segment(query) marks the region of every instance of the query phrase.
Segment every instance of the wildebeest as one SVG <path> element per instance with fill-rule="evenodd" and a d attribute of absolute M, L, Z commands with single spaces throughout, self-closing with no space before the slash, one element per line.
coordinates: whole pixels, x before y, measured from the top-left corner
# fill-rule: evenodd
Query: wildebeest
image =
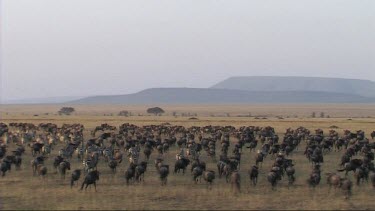
<path fill-rule="evenodd" d="M 222 161 L 219 161 L 217 165 L 218 169 L 219 178 L 221 178 L 221 176 L 225 176 L 226 177 L 226 181 L 229 182 L 229 178 L 232 172 L 236 170 L 237 168 L 238 163 L 237 160 L 227 160 L 226 162 Z"/>
<path fill-rule="evenodd" d="M 7 160 L 4 159 L 1 164 L 0 167 L 1 173 L 2 171 L 2 176 L 5 176 L 5 174 L 8 170 L 9 172 L 11 168 L 11 161 Z"/>
<path fill-rule="evenodd" d="M 61 161 L 58 167 L 58 169 L 62 179 L 65 179 L 66 170 L 70 170 L 70 162 L 66 161 L 62 161 L 62 163 Z"/>
<path fill-rule="evenodd" d="M 241 180 L 240 175 L 238 171 L 233 171 L 231 174 L 230 179 L 232 191 L 233 191 L 234 188 L 235 192 L 236 193 L 240 193 L 241 191 Z"/>
<path fill-rule="evenodd" d="M 53 165 L 56 170 L 57 170 L 58 167 L 60 163 L 64 161 L 64 158 L 61 156 L 59 155 L 54 158 L 54 162 Z"/>
<path fill-rule="evenodd" d="M 354 176 L 356 180 L 356 185 L 359 186 L 360 184 L 361 179 L 362 181 L 362 182 L 366 179 L 368 179 L 368 169 L 362 165 L 363 166 L 358 167 L 354 172 Z"/>
<path fill-rule="evenodd" d="M 129 185 L 129 181 L 132 179 L 134 179 L 135 173 L 135 169 L 137 165 L 133 163 L 130 163 L 130 166 L 128 168 L 125 172 L 125 174 L 126 184 Z"/>
<path fill-rule="evenodd" d="M 39 142 L 35 143 L 31 143 L 30 145 L 32 154 L 34 157 L 37 153 L 40 154 L 44 145 L 43 143 L 38 143 Z"/>
<path fill-rule="evenodd" d="M 318 185 L 319 185 L 321 178 L 321 176 L 320 165 L 315 165 L 313 170 L 309 177 L 308 182 L 309 185 L 313 187 L 317 186 Z"/>
<path fill-rule="evenodd" d="M 373 171 L 371 172 L 369 177 L 372 184 L 373 188 L 375 188 L 375 172 Z"/>
<path fill-rule="evenodd" d="M 166 185 L 167 183 L 167 178 L 169 174 L 169 165 L 161 165 L 159 169 L 159 173 L 161 182 L 161 185 Z"/>
<path fill-rule="evenodd" d="M 86 175 L 81 187 L 81 191 L 86 183 L 85 191 L 89 185 L 93 184 L 95 188 L 95 191 L 97 191 L 96 188 L 96 181 L 99 180 L 99 173 L 100 175 L 99 171 L 95 170 L 88 172 L 88 174 Z"/>
<path fill-rule="evenodd" d="M 346 172 L 345 175 L 347 175 L 349 171 L 353 171 L 353 172 L 364 163 L 363 162 L 361 159 L 353 159 L 348 162 L 344 164 L 344 168 L 342 169 L 340 169 L 336 170 L 340 172 L 344 171 Z"/>
<path fill-rule="evenodd" d="M 16 155 L 14 159 L 14 163 L 17 171 L 18 170 L 19 170 L 21 166 L 22 162 L 22 157 L 20 155 Z"/>
<path fill-rule="evenodd" d="M 204 170 L 203 170 L 201 166 L 196 166 L 193 170 L 192 172 L 193 176 L 193 180 L 196 184 L 198 182 L 198 178 L 201 178 L 202 175 Z"/>
<path fill-rule="evenodd" d="M 257 167 L 260 162 L 261 164 L 262 165 L 264 157 L 265 157 L 265 154 L 262 152 L 258 151 L 258 152 L 255 158 L 256 163 Z"/>
<path fill-rule="evenodd" d="M 336 189 L 337 188 L 340 186 L 341 177 L 335 173 L 326 173 L 327 179 L 327 185 L 328 183 L 330 190 L 332 186 Z"/>
<path fill-rule="evenodd" d="M 252 181 L 253 186 L 256 186 L 258 178 L 259 170 L 258 171 L 258 166 L 254 165 L 249 171 L 248 174 L 249 172 L 249 176 L 251 183 Z"/>
<path fill-rule="evenodd" d="M 291 185 L 293 184 L 295 180 L 295 176 L 294 175 L 295 173 L 294 164 L 290 163 L 285 169 L 285 171 L 288 177 L 288 184 Z"/>
<path fill-rule="evenodd" d="M 215 178 L 215 172 L 211 170 L 208 170 L 203 172 L 203 176 L 204 180 L 207 182 L 209 188 L 211 187 L 212 183 Z"/>
<path fill-rule="evenodd" d="M 135 177 L 136 181 L 140 182 L 143 178 L 144 181 L 144 173 L 146 172 L 147 168 L 147 162 L 143 161 L 135 167 Z"/>
<path fill-rule="evenodd" d="M 117 166 L 118 164 L 116 160 L 112 159 L 108 162 L 108 165 L 114 174 L 116 172 Z"/>
<path fill-rule="evenodd" d="M 43 156 L 40 156 L 36 157 L 33 161 L 32 159 L 31 163 L 33 170 L 33 171 L 34 176 L 37 170 L 38 165 L 40 164 L 44 164 L 44 160 L 48 157 Z"/>
<path fill-rule="evenodd" d="M 199 166 L 204 172 L 206 169 L 206 163 L 203 161 L 198 160 L 200 159 L 195 159 L 195 160 L 191 165 L 191 171 L 192 173 L 194 168 Z"/>
<path fill-rule="evenodd" d="M 278 181 L 281 180 L 281 173 L 282 169 L 280 167 L 276 166 L 274 166 L 268 174 L 267 176 L 267 180 L 271 183 L 272 190 L 274 190 L 275 186 L 276 186 Z"/>
<path fill-rule="evenodd" d="M 43 165 L 45 164 L 38 164 L 37 167 L 37 171 L 38 175 L 43 177 L 44 178 L 46 176 L 47 172 L 47 167 Z"/>
<path fill-rule="evenodd" d="M 181 168 L 182 170 L 184 175 L 186 167 L 190 164 L 190 160 L 186 158 L 182 158 L 180 159 L 175 162 L 175 166 L 174 173 L 179 173 L 180 171 Z"/>
<path fill-rule="evenodd" d="M 71 177 L 71 189 L 74 184 L 74 182 L 79 180 L 81 173 L 81 169 L 77 169 L 73 171 Z"/>
<path fill-rule="evenodd" d="M 371 132 L 371 138 L 374 139 L 375 137 L 375 131 Z"/>
<path fill-rule="evenodd" d="M 343 190 L 345 194 L 345 198 L 348 199 L 352 194 L 352 183 L 349 179 L 345 178 L 342 178 L 340 181 L 340 186 L 342 190 Z"/>
<path fill-rule="evenodd" d="M 144 152 L 144 154 L 147 160 L 149 160 L 150 156 L 152 152 L 152 148 L 150 147 L 145 147 Z"/>

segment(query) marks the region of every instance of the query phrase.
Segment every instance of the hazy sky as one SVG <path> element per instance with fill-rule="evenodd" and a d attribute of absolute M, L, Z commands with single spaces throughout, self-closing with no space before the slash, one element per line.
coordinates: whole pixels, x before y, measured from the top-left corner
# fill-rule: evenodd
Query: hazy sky
<path fill-rule="evenodd" d="M 13 99 L 60 96 L 80 96 L 104 94 L 126 94 L 153 87 L 208 87 L 230 76 L 257 75 L 312 76 L 354 78 L 375 80 L 375 0 L 272 0 L 246 0 L 240 1 L 230 0 L 148 1 L 136 0 L 132 1 L 122 0 L 2 0 L 1 5 L 1 94 L 2 100 Z"/>

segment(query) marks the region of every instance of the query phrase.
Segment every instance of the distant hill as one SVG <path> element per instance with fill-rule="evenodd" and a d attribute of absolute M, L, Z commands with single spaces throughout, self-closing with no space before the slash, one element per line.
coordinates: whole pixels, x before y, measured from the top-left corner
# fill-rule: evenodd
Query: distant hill
<path fill-rule="evenodd" d="M 364 103 L 375 102 L 375 98 L 370 98 L 357 95 L 349 94 L 325 92 L 307 91 L 246 91 L 242 90 L 220 89 L 192 88 L 154 88 L 152 89 L 147 89 L 137 93 L 124 95 L 94 96 L 68 102 L 70 104 L 207 104 L 211 103 L 218 104 L 245 103 Z"/>
<path fill-rule="evenodd" d="M 309 77 L 290 77 L 268 76 L 248 76 L 244 77 L 232 77 L 220 82 L 210 88 L 219 89 L 229 89 L 253 91 L 306 91 L 329 92 L 341 93 L 359 95 L 367 97 L 375 97 L 375 82 L 368 80 L 351 79 L 331 78 Z"/>

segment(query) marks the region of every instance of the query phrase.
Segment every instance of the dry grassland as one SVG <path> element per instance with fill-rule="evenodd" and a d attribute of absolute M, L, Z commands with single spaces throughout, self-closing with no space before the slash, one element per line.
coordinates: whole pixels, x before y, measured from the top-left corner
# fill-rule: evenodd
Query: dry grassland
<path fill-rule="evenodd" d="M 79 192 L 78 187 L 70 188 L 69 183 L 70 171 L 64 181 L 55 173 L 52 166 L 53 158 L 62 145 L 61 143 L 46 162 L 49 171 L 46 182 L 32 174 L 30 163 L 32 157 L 29 148 L 23 158 L 23 165 L 20 171 L 13 170 L 0 180 L 0 208 L 5 209 L 210 209 L 307 209 L 311 210 L 322 209 L 375 209 L 374 195 L 375 191 L 369 184 L 365 183 L 359 187 L 355 186 L 351 200 L 345 200 L 342 192 L 338 190 L 328 192 L 328 187 L 323 176 L 320 186 L 314 190 L 310 189 L 306 184 L 306 180 L 311 170 L 311 166 L 303 154 L 305 142 L 289 157 L 296 161 L 296 183 L 288 189 L 287 180 L 283 180 L 273 192 L 265 176 L 274 161 L 267 157 L 260 171 L 259 184 L 255 187 L 250 186 L 247 172 L 254 163 L 254 154 L 244 148 L 241 163 L 241 177 L 242 193 L 236 196 L 231 192 L 230 185 L 226 183 L 224 178 L 215 180 L 211 191 L 207 189 L 205 182 L 194 184 L 189 170 L 183 175 L 170 174 L 167 187 L 160 186 L 158 175 L 153 165 L 153 161 L 157 153 L 153 152 L 145 177 L 145 183 L 126 185 L 123 175 L 128 165 L 128 160 L 123 161 L 114 176 L 104 161 L 100 161 L 98 169 L 102 172 L 98 185 L 98 192 L 94 193 L 94 188 Z M 100 124 L 105 123 L 117 126 L 127 122 L 141 126 L 168 122 L 173 125 L 194 126 L 216 125 L 251 126 L 273 126 L 281 137 L 287 127 L 295 128 L 301 125 L 310 129 L 322 128 L 327 133 L 330 126 L 336 125 L 341 135 L 343 129 L 357 130 L 361 129 L 365 131 L 368 138 L 370 132 L 375 130 L 375 118 L 353 118 L 348 121 L 348 117 L 360 117 L 375 116 L 375 107 L 371 105 L 327 105 L 313 105 L 247 106 L 243 105 L 225 106 L 159 106 L 166 110 L 168 114 L 172 111 L 198 113 L 198 120 L 190 120 L 186 117 L 160 116 L 135 116 L 129 117 L 103 116 L 104 113 L 117 113 L 121 110 L 128 110 L 134 113 L 144 113 L 148 106 L 74 106 L 78 114 L 71 116 L 62 116 L 52 115 L 62 106 L 56 105 L 45 106 L 36 105 L 32 106 L 1 106 L 1 122 L 31 122 L 37 124 L 44 122 L 52 122 L 60 126 L 64 123 L 83 123 L 88 130 Z M 325 162 L 322 167 L 323 173 L 335 171 L 342 152 L 331 152 L 325 155 Z M 178 147 L 173 146 L 166 157 L 166 163 L 173 166 Z M 313 111 L 324 112 L 334 118 L 306 118 Z M 202 159 L 208 164 L 208 168 L 217 171 L 215 162 L 211 161 L 203 151 Z M 232 117 L 248 113 L 255 115 L 267 115 L 269 119 L 254 119 L 254 117 Z M 72 161 L 72 169 L 81 168 L 83 164 L 74 157 Z M 271 116 L 277 115 L 288 116 L 298 115 L 300 118 L 291 118 L 279 119 Z M 210 117 L 210 113 L 221 114 L 230 113 L 230 117 Z M 89 136 L 89 131 L 85 131 L 86 140 Z M 15 147 L 11 143 L 9 151 Z M 351 172 L 349 178 L 354 179 Z M 81 176 L 79 184 L 83 181 Z M 221 147 L 217 146 L 217 152 Z"/>

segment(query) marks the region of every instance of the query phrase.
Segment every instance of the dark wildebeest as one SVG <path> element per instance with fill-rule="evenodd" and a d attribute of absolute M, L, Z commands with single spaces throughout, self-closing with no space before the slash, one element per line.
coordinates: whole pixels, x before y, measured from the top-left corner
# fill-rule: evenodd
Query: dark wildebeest
<path fill-rule="evenodd" d="M 75 181 L 78 181 L 80 177 L 81 173 L 81 169 L 77 169 L 73 171 L 71 177 L 71 189 Z"/>
<path fill-rule="evenodd" d="M 150 156 L 152 152 L 152 148 L 150 147 L 145 147 L 144 152 L 144 154 L 147 160 L 149 160 Z"/>
<path fill-rule="evenodd" d="M 355 170 L 354 175 L 354 176 L 356 180 L 356 185 L 359 186 L 360 184 L 360 182 L 362 179 L 362 183 L 365 179 L 368 179 L 368 174 L 365 173 L 368 173 L 368 169 L 362 165 L 362 166 L 359 167 Z"/>
<path fill-rule="evenodd" d="M 163 159 L 161 158 L 157 158 L 156 160 L 155 158 L 154 164 L 155 162 L 155 167 L 157 171 L 158 173 L 160 168 L 163 164 L 162 161 L 163 163 Z"/>
<path fill-rule="evenodd" d="M 16 155 L 14 161 L 14 165 L 15 163 L 16 170 L 19 170 L 22 164 L 22 157 L 20 155 Z"/>
<path fill-rule="evenodd" d="M 195 159 L 195 160 L 191 165 L 191 171 L 192 173 L 194 168 L 199 166 L 204 172 L 206 169 L 206 163 L 203 161 L 198 160 L 200 159 Z"/>
<path fill-rule="evenodd" d="M 33 171 L 34 176 L 37 170 L 37 166 L 40 164 L 44 164 L 44 160 L 48 157 L 43 156 L 40 156 L 36 157 L 33 161 L 32 159 L 31 163 L 33 170 Z"/>
<path fill-rule="evenodd" d="M 255 158 L 257 167 L 260 162 L 261 165 L 261 167 L 264 159 L 265 154 L 262 153 L 264 152 L 258 152 Z"/>
<path fill-rule="evenodd" d="M 44 178 L 46 176 L 47 172 L 47 167 L 42 164 L 38 164 L 37 167 L 37 171 L 38 175 L 43 177 Z"/>
<path fill-rule="evenodd" d="M 159 168 L 159 172 L 161 183 L 161 185 L 166 185 L 167 183 L 167 178 L 169 174 L 169 165 L 161 165 Z"/>
<path fill-rule="evenodd" d="M 188 165 L 189 165 L 190 161 L 190 160 L 186 158 L 182 158 L 180 159 L 175 162 L 175 166 L 174 173 L 179 173 L 180 171 L 181 168 L 183 171 L 183 175 L 185 172 L 185 170 Z"/>
<path fill-rule="evenodd" d="M 370 176 L 370 180 L 372 184 L 373 188 L 375 188 L 375 172 L 373 171 L 371 172 L 369 178 Z"/>
<path fill-rule="evenodd" d="M 144 181 L 144 173 L 146 172 L 147 168 L 147 162 L 143 161 L 135 167 L 135 177 L 136 181 L 140 182 L 143 178 Z"/>
<path fill-rule="evenodd" d="M 66 170 L 70 170 L 70 162 L 66 161 L 62 161 L 62 163 L 61 161 L 58 167 L 58 170 L 60 174 L 62 179 L 65 179 Z"/>
<path fill-rule="evenodd" d="M 294 177 L 295 172 L 294 165 L 295 164 L 289 163 L 287 167 L 286 166 L 285 171 L 288 177 L 288 184 L 291 185 L 293 184 L 295 180 L 295 175 Z"/>
<path fill-rule="evenodd" d="M 64 161 L 64 158 L 61 156 L 59 155 L 54 158 L 54 162 L 53 165 L 57 172 L 57 168 L 58 168 L 60 163 Z"/>
<path fill-rule="evenodd" d="M 249 176 L 251 183 L 252 181 L 253 186 L 256 186 L 259 172 L 258 168 L 259 167 L 255 165 L 249 170 L 248 174 L 249 172 Z"/>
<path fill-rule="evenodd" d="M 215 178 L 215 172 L 211 170 L 208 170 L 203 172 L 203 177 L 206 182 L 207 182 L 208 188 L 211 188 L 212 183 Z"/>
<path fill-rule="evenodd" d="M 11 161 L 7 160 L 4 159 L 1 164 L 0 167 L 1 172 L 2 170 L 2 176 L 5 176 L 5 174 L 8 170 L 9 172 L 11 168 Z"/>
<path fill-rule="evenodd" d="M 135 173 L 135 169 L 137 165 L 133 163 L 130 163 L 130 165 L 126 171 L 125 170 L 125 174 L 126 184 L 129 185 L 129 180 L 134 179 Z"/>
<path fill-rule="evenodd" d="M 238 171 L 233 171 L 231 174 L 230 179 L 232 192 L 234 188 L 235 189 L 235 193 L 240 193 L 241 191 L 240 187 L 241 185 L 241 180 L 240 175 Z"/>
<path fill-rule="evenodd" d="M 88 172 L 88 174 L 86 175 L 81 187 L 81 191 L 86 183 L 85 191 L 89 185 L 93 184 L 95 188 L 95 191 L 97 191 L 96 188 L 96 181 L 99 180 L 99 173 L 100 175 L 99 171 L 95 170 L 91 170 L 93 171 Z"/>
<path fill-rule="evenodd" d="M 44 145 L 43 143 L 33 143 L 29 146 L 31 146 L 32 155 L 35 156 L 37 153 L 40 154 Z"/>
<path fill-rule="evenodd" d="M 238 162 L 237 160 L 228 160 L 227 163 L 223 163 L 226 165 L 222 166 L 221 164 L 221 169 L 219 169 L 219 173 L 222 175 L 225 175 L 226 179 L 226 182 L 229 182 L 231 174 L 233 171 L 237 170 Z"/>
<path fill-rule="evenodd" d="M 114 174 L 115 173 L 116 173 L 117 166 L 118 164 L 117 160 L 111 159 L 108 163 L 108 165 Z"/>
<path fill-rule="evenodd" d="M 344 171 L 346 172 L 345 175 L 347 175 L 349 171 L 353 171 L 353 172 L 364 163 L 363 162 L 361 159 L 351 159 L 353 160 L 349 160 L 351 161 L 344 164 L 344 168 L 342 169 L 336 170 L 340 172 Z"/>
<path fill-rule="evenodd" d="M 193 170 L 192 172 L 193 176 L 193 180 L 196 184 L 198 182 L 198 178 L 200 178 L 200 180 L 203 173 L 204 170 L 203 170 L 201 166 L 196 166 Z"/>
<path fill-rule="evenodd" d="M 315 188 L 315 186 L 319 185 L 321 178 L 321 176 L 320 165 L 316 164 L 318 165 L 315 165 L 313 170 L 308 180 L 308 184 L 314 188 Z"/>
<path fill-rule="evenodd" d="M 268 174 L 267 176 L 267 180 L 271 183 L 272 190 L 274 190 L 274 189 L 277 184 L 278 180 L 281 180 L 281 173 L 282 169 L 280 167 L 276 166 L 274 166 Z"/>

